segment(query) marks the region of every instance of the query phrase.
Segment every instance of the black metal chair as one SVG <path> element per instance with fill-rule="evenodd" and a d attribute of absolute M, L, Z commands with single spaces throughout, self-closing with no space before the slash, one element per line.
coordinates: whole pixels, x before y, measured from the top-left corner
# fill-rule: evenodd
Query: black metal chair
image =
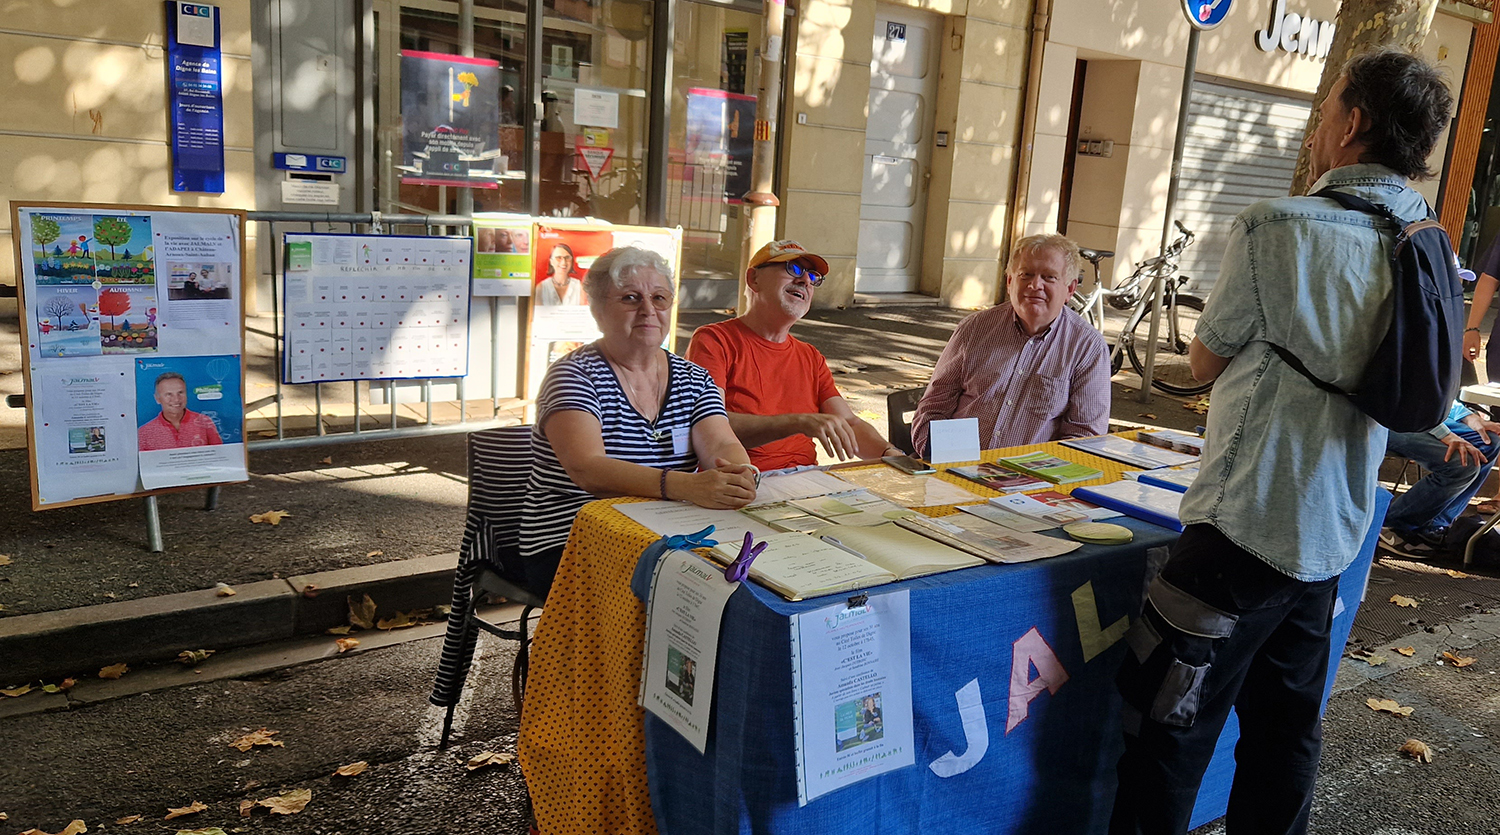
<path fill-rule="evenodd" d="M 888 421 L 887 439 L 891 445 L 910 454 L 920 456 L 919 452 L 914 450 L 911 434 L 911 418 L 909 414 L 914 413 L 917 405 L 926 390 L 926 386 L 916 388 L 891 392 L 887 397 Z"/>
<path fill-rule="evenodd" d="M 531 425 L 486 429 L 468 435 L 469 508 L 455 578 L 448 627 L 430 703 L 447 708 L 440 747 L 448 746 L 455 708 L 460 701 L 480 630 L 501 638 L 520 642 L 512 672 L 512 695 L 519 710 L 529 667 L 528 623 L 534 611 L 544 607 L 546 600 L 527 589 L 517 563 L 519 548 L 519 523 L 531 467 Z M 517 629 L 508 629 L 480 618 L 474 610 L 479 600 L 489 593 L 523 605 Z"/>

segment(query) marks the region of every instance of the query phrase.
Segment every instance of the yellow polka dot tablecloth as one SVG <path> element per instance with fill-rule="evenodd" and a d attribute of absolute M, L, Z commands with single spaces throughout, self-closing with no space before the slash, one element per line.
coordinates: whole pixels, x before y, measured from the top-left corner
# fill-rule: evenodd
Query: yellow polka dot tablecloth
<path fill-rule="evenodd" d="M 615 504 L 635 499 L 610 499 L 587 504 L 576 519 L 533 641 L 519 739 L 519 755 L 542 835 L 656 834 L 646 775 L 643 711 L 637 704 L 645 626 L 645 607 L 629 588 L 639 554 L 658 537 L 614 509 Z M 984 461 L 1041 450 L 1103 471 L 1099 479 L 1050 488 L 1065 493 L 1075 486 L 1116 482 L 1129 467 L 1051 442 L 986 452 Z M 954 475 L 939 476 L 974 492 L 976 501 L 999 494 Z M 942 516 L 957 512 L 954 506 L 922 508 L 927 515 Z"/>

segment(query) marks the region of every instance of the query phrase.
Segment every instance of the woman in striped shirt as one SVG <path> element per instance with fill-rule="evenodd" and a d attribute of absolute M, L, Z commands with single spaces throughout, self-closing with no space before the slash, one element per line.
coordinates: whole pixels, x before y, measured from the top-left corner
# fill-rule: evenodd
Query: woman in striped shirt
<path fill-rule="evenodd" d="M 703 507 L 730 509 L 745 506 L 754 499 L 757 473 L 729 425 L 720 392 L 706 370 L 662 349 L 673 301 L 670 267 L 659 254 L 635 247 L 620 247 L 603 254 L 592 264 L 584 280 L 589 307 L 603 337 L 561 359 L 549 369 L 541 389 L 533 438 L 533 467 L 520 530 L 520 554 L 530 588 L 545 597 L 578 510 L 591 499 L 618 496 L 643 496 L 688 501 Z"/>

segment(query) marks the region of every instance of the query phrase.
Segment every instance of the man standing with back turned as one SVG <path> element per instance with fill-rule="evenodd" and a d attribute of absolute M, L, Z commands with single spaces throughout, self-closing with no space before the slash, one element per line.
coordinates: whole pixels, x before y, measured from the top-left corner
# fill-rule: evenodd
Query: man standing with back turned
<path fill-rule="evenodd" d="M 1343 396 L 1324 392 L 1278 357 L 1272 342 L 1297 355 L 1314 375 L 1352 391 L 1392 320 L 1392 231 L 1384 220 L 1311 196 L 1264 201 L 1245 210 L 1232 225 L 1221 273 L 1191 345 L 1190 362 L 1198 380 L 1217 380 L 1200 474 L 1180 504 L 1185 530 L 1149 591 L 1145 612 L 1125 636 L 1129 648 L 1118 679 L 1124 700 L 1125 753 L 1118 766 L 1119 782 L 1111 833 L 1185 833 L 1200 783 L 1231 705 L 1237 709 L 1241 732 L 1226 822 L 1230 833 L 1306 833 L 1321 747 L 1320 710 L 1329 660 L 1329 637 L 1339 575 L 1351 564 L 1375 518 L 1378 469 L 1388 433 Z M 1449 117 L 1453 100 L 1439 71 L 1415 56 L 1383 50 L 1353 58 L 1321 107 L 1321 121 L 1308 143 L 1314 192 L 1330 186 L 1384 206 L 1407 222 L 1427 217 L 1427 206 L 1406 181 L 1431 176 L 1426 162 Z"/>

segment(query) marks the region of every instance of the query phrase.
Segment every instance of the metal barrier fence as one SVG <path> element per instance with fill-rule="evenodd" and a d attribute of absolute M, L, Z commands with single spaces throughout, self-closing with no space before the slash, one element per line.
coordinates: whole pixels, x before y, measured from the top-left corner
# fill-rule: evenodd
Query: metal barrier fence
<path fill-rule="evenodd" d="M 248 220 L 259 225 L 255 244 L 270 264 L 271 332 L 246 325 L 247 332 L 274 340 L 274 394 L 252 400 L 246 385 L 247 445 L 253 449 L 272 449 L 472 431 L 511 422 L 501 417 L 500 372 L 502 328 L 500 323 L 505 302 L 495 298 L 471 299 L 471 313 L 479 302 L 488 302 L 490 415 L 470 419 L 464 378 L 432 378 L 417 380 L 289 384 L 282 382 L 285 365 L 285 301 L 281 294 L 283 277 L 282 236 L 289 232 L 328 232 L 369 235 L 398 234 L 446 235 L 470 233 L 471 218 L 458 215 L 395 215 L 372 213 L 265 212 L 248 212 Z M 301 390 L 312 388 L 313 434 L 288 434 L 288 390 Z M 351 404 L 354 418 L 348 431 L 331 431 L 325 416 L 325 392 L 334 387 L 348 391 L 347 403 Z M 454 386 L 459 415 L 456 423 L 441 423 L 434 420 L 434 379 L 441 387 Z M 400 402 L 404 393 L 410 392 L 414 384 L 419 387 L 418 403 L 425 407 L 422 419 L 402 425 Z M 374 405 L 378 396 L 390 410 L 381 427 L 366 428 L 362 394 Z M 274 430 L 261 429 L 259 438 L 251 439 L 250 415 L 274 405 Z M 516 346 L 516 380 L 520 380 L 522 351 Z M 519 327 L 524 302 L 516 302 L 515 321 Z M 244 278 L 247 283 L 259 279 L 264 269 Z M 472 329 L 470 335 L 471 370 L 475 341 Z"/>

